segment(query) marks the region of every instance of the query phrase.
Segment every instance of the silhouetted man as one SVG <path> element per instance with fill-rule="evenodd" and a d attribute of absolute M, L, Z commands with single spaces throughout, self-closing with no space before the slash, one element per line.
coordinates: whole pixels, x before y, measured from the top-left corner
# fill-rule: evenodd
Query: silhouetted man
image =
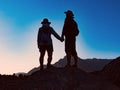
<path fill-rule="evenodd" d="M 67 10 L 69 11 L 63 12 L 66 14 L 66 18 L 65 19 L 63 28 L 62 32 L 62 36 L 61 36 L 64 41 L 64 36 L 65 38 L 65 50 L 67 58 L 67 63 L 66 67 L 72 66 L 70 65 L 71 61 L 71 56 L 75 57 L 74 58 L 74 63 L 73 67 L 77 67 L 77 60 L 78 58 L 76 50 L 76 37 L 79 33 L 78 27 L 76 22 L 74 20 L 74 15 L 72 11 L 71 10 Z"/>
<path fill-rule="evenodd" d="M 48 56 L 48 60 L 47 67 L 48 68 L 52 67 L 51 62 L 52 61 L 53 47 L 51 36 L 52 33 L 57 39 L 60 39 L 58 40 L 62 41 L 61 37 L 56 33 L 52 27 L 50 27 L 51 22 L 49 22 L 47 18 L 44 18 L 42 22 L 41 21 L 42 27 L 40 27 L 38 33 L 37 42 L 40 53 L 40 60 L 39 58 L 40 64 L 40 70 L 43 70 L 43 64 L 45 52 L 47 51 Z"/>

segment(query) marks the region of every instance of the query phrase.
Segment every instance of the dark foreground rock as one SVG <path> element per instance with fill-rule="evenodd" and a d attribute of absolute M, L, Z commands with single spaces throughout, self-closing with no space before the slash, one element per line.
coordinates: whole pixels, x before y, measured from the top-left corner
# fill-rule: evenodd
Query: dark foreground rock
<path fill-rule="evenodd" d="M 101 72 L 101 74 L 113 83 L 120 87 L 120 57 L 119 57 L 115 59 L 114 59 L 109 63 L 105 66 Z"/>
<path fill-rule="evenodd" d="M 23 76 L 19 77 L 19 78 L 14 76 L 10 76 L 6 77 L 7 76 L 1 76 L 0 79 L 0 90 L 120 90 L 118 87 L 112 84 L 104 79 L 100 77 L 97 77 L 93 75 L 91 75 L 85 72 L 80 69 L 74 68 L 56 68 L 54 67 L 50 69 L 46 69 L 43 71 L 38 71 L 29 76 Z"/>

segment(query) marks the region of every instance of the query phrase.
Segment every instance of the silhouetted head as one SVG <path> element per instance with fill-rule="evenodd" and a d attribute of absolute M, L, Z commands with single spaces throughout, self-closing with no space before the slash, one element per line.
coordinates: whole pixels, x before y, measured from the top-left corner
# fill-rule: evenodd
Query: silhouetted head
<path fill-rule="evenodd" d="M 63 12 L 65 13 L 67 17 L 74 17 L 74 15 L 72 11 L 70 10 Z"/>
<path fill-rule="evenodd" d="M 45 17 L 41 23 L 42 24 L 51 24 L 51 22 L 48 22 L 50 21 L 46 18 Z"/>

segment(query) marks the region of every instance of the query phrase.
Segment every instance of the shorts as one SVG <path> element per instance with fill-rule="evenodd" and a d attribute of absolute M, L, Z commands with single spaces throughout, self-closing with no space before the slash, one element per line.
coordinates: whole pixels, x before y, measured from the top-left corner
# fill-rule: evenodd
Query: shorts
<path fill-rule="evenodd" d="M 45 52 L 45 51 L 49 52 L 53 52 L 53 45 L 40 45 L 39 50 L 41 52 Z"/>

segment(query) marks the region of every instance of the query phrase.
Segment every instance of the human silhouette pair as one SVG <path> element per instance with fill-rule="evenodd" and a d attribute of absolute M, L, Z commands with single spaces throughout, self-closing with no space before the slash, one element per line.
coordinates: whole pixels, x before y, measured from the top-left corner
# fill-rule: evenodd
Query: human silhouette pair
<path fill-rule="evenodd" d="M 79 33 L 78 27 L 77 24 L 74 19 L 74 15 L 72 11 L 71 10 L 67 10 L 69 11 L 63 12 L 66 14 L 66 18 L 65 19 L 63 28 L 61 37 L 56 33 L 54 29 L 50 26 L 51 22 L 48 22 L 50 21 L 46 18 L 45 17 L 41 23 L 42 25 L 39 29 L 38 33 L 37 42 L 40 53 L 40 59 L 39 57 L 40 65 L 40 70 L 43 70 L 44 69 L 43 64 L 45 52 L 47 51 L 48 57 L 47 68 L 49 68 L 54 67 L 51 64 L 53 52 L 53 45 L 51 37 L 51 35 L 53 35 L 59 40 L 62 42 L 65 40 L 65 50 L 67 58 L 67 63 L 65 67 L 69 67 L 71 66 L 70 62 L 71 64 L 71 56 L 75 57 L 74 58 L 74 62 L 73 67 L 77 67 L 77 60 L 78 58 L 76 50 L 76 37 Z"/>

